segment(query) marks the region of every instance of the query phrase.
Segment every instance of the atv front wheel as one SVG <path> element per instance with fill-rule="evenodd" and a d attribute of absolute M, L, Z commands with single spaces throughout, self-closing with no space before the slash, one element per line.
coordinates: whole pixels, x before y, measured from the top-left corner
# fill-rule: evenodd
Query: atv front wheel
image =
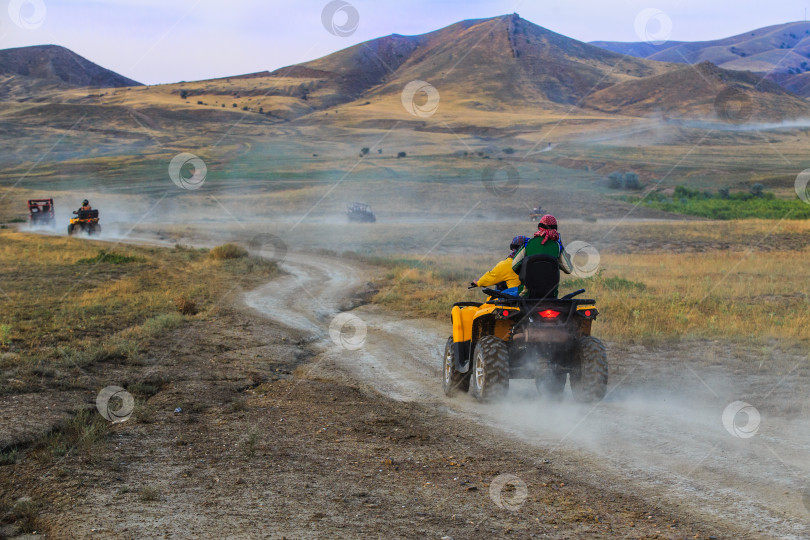
<path fill-rule="evenodd" d="M 460 390 L 465 392 L 468 391 L 470 379 L 470 373 L 459 373 L 455 368 L 455 357 L 452 337 L 450 337 L 447 342 L 444 355 L 443 366 L 443 381 L 442 386 L 444 393 L 447 397 L 454 397 Z"/>
<path fill-rule="evenodd" d="M 567 378 L 567 373 L 553 368 L 549 367 L 543 374 L 535 379 L 536 387 L 540 395 L 546 398 L 556 399 L 560 399 L 564 390 Z"/>
<path fill-rule="evenodd" d="M 577 369 L 571 372 L 571 387 L 574 398 L 581 402 L 594 402 L 602 399 L 606 394 L 609 370 L 605 346 L 599 339 L 591 336 L 585 336 L 578 339 L 576 350 L 578 365 Z"/>
<path fill-rule="evenodd" d="M 475 349 L 470 386 L 470 392 L 477 400 L 482 402 L 503 397 L 507 394 L 509 387 L 509 353 L 507 343 L 494 336 L 484 336 L 478 342 Z"/>
<path fill-rule="evenodd" d="M 73 224 L 69 224 L 71 225 L 68 225 L 67 230 L 68 235 L 71 236 L 73 235 L 75 226 Z"/>

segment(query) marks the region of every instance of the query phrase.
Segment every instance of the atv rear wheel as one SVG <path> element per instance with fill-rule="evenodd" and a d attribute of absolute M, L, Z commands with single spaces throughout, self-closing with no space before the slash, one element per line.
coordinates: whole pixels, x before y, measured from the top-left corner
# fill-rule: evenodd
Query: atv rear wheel
<path fill-rule="evenodd" d="M 444 355 L 443 366 L 443 381 L 442 386 L 444 393 L 447 397 L 454 397 L 460 390 L 465 392 L 468 391 L 470 379 L 470 373 L 459 373 L 455 368 L 455 357 L 452 337 L 450 337 L 447 342 Z"/>
<path fill-rule="evenodd" d="M 471 376 L 470 393 L 478 400 L 482 402 L 503 397 L 507 394 L 509 387 L 509 353 L 507 343 L 494 336 L 484 336 L 478 342 L 475 349 Z"/>
<path fill-rule="evenodd" d="M 567 379 L 567 372 L 559 370 L 549 367 L 543 374 L 535 379 L 535 385 L 540 395 L 547 398 L 560 399 L 564 390 Z"/>
<path fill-rule="evenodd" d="M 574 398 L 581 402 L 593 402 L 603 399 L 606 393 L 609 371 L 605 346 L 599 339 L 591 336 L 580 337 L 577 343 L 576 350 L 578 367 L 571 374 L 571 387 Z"/>

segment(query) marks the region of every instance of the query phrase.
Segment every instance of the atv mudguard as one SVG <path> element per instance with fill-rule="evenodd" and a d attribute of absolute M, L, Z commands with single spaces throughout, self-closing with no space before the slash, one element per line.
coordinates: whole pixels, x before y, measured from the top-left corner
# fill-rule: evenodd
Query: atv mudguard
<path fill-rule="evenodd" d="M 494 335 L 507 341 L 512 325 L 510 321 L 496 318 L 493 311 L 503 308 L 495 305 L 466 302 L 454 305 L 451 314 L 453 333 L 453 340 L 455 367 L 459 373 L 467 373 L 471 368 L 471 360 L 475 345 L 475 337 L 481 335 L 481 327 L 485 325 L 494 326 Z"/>

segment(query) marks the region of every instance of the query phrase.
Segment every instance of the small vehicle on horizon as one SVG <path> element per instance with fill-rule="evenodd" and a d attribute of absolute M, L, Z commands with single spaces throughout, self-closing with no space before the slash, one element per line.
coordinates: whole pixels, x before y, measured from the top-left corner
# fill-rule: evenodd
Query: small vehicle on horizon
<path fill-rule="evenodd" d="M 72 235 L 78 232 L 83 232 L 91 236 L 96 235 L 101 233 L 101 227 L 99 224 L 99 212 L 97 209 L 85 210 L 80 209 L 73 212 L 76 217 L 72 218 L 71 219 L 67 229 L 68 234 Z"/>
<path fill-rule="evenodd" d="M 347 211 L 347 216 L 349 221 L 351 222 L 376 223 L 376 217 L 368 204 L 356 202 L 349 205 Z"/>
<path fill-rule="evenodd" d="M 52 198 L 46 199 L 34 199 L 28 200 L 29 220 L 30 227 L 39 227 L 46 226 L 53 227 L 55 224 L 54 202 Z"/>
<path fill-rule="evenodd" d="M 529 212 L 530 220 L 534 222 L 539 221 L 545 214 L 545 212 L 540 205 L 538 205 Z"/>
<path fill-rule="evenodd" d="M 555 292 L 559 284 L 558 260 L 545 255 L 535 255 L 525 259 L 520 277 L 528 292 L 527 297 L 516 297 L 489 289 L 482 290 L 488 297 L 485 302 L 461 302 L 454 305 L 451 312 L 452 334 L 447 341 L 443 361 L 443 392 L 450 398 L 459 391 L 467 391 L 481 402 L 503 398 L 508 391 L 510 379 L 534 379 L 539 394 L 559 400 L 569 380 L 574 399 L 581 402 L 600 401 L 606 394 L 608 379 L 608 363 L 605 345 L 597 338 L 591 336 L 591 326 L 599 313 L 593 299 L 575 299 L 586 290 L 580 289 L 558 299 Z"/>

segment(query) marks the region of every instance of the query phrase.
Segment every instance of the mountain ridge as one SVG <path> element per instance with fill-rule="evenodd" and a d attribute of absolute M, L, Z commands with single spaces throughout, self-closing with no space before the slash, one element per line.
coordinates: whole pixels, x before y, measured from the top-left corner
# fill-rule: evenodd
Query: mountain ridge
<path fill-rule="evenodd" d="M 107 88 L 143 86 L 142 84 L 98 65 L 64 47 L 56 45 L 36 45 L 38 46 L 22 47 L 0 50 L 0 75 L 26 77 L 32 79 L 47 80 L 59 84 L 66 84 L 72 86 L 97 87 Z"/>

